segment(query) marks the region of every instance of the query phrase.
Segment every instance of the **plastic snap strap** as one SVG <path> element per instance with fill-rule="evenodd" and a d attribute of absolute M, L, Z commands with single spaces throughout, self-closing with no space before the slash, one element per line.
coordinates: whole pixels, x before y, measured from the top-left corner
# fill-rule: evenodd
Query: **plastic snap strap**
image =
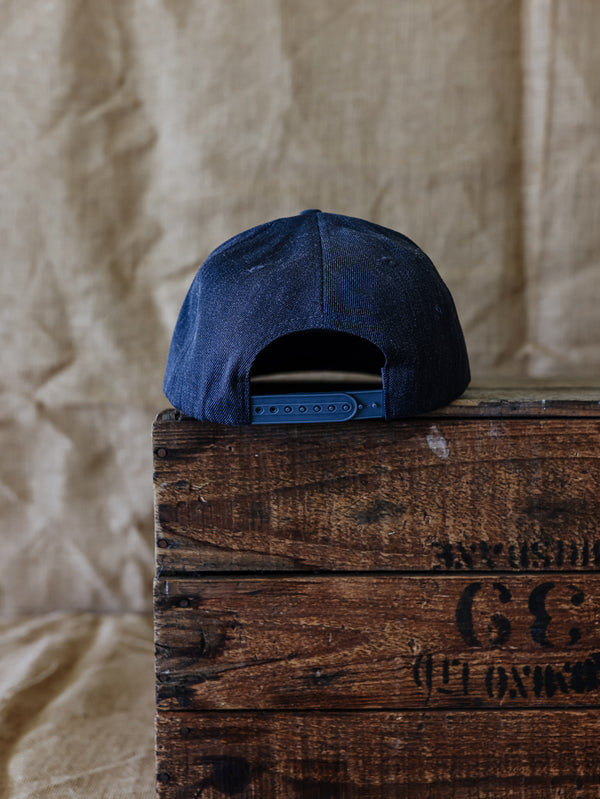
<path fill-rule="evenodd" d="M 384 418 L 385 414 L 382 390 L 366 390 L 362 391 L 255 395 L 251 397 L 251 424 L 319 423 L 348 421 L 354 419 Z"/>

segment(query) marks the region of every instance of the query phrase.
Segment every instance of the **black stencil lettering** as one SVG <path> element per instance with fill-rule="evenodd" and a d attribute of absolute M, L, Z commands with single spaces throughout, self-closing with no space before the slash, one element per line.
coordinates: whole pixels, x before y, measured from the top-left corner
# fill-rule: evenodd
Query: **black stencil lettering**
<path fill-rule="evenodd" d="M 598 689 L 599 686 L 600 654 L 595 654 L 585 660 L 583 666 L 583 671 L 586 691 L 592 691 Z"/>
<path fill-rule="evenodd" d="M 581 638 L 581 632 L 580 628 L 576 627 L 572 627 L 569 632 L 570 639 L 569 644 L 572 645 L 576 644 Z"/>
<path fill-rule="evenodd" d="M 497 582 L 493 584 L 493 588 L 498 591 L 499 597 L 501 603 L 506 604 L 511 601 L 512 597 L 510 590 L 505 586 L 501 583 Z"/>
<path fill-rule="evenodd" d="M 502 699 L 506 693 L 508 682 L 507 674 L 505 668 L 501 666 L 497 666 L 498 678 L 498 699 Z"/>
<path fill-rule="evenodd" d="M 485 681 L 486 691 L 489 698 L 493 698 L 493 679 L 495 667 L 490 665 L 486 672 Z"/>
<path fill-rule="evenodd" d="M 499 613 L 495 613 L 491 618 L 492 623 L 488 629 L 489 633 L 489 639 L 492 646 L 498 647 L 504 645 L 509 640 L 511 632 L 511 625 L 509 620 L 503 615 Z M 492 587 L 498 592 L 500 603 L 505 604 L 510 602 L 512 598 L 511 593 L 507 587 L 501 583 L 495 582 Z"/>
<path fill-rule="evenodd" d="M 579 661 L 575 663 L 570 669 L 565 668 L 566 671 L 570 671 L 571 675 L 569 686 L 574 692 L 580 694 L 585 692 L 586 688 L 586 684 L 583 663 Z"/>
<path fill-rule="evenodd" d="M 584 661 L 579 661 L 573 664 L 567 662 L 564 664 L 563 671 L 571 676 L 568 682 L 568 688 L 574 692 L 579 694 L 595 690 L 599 687 L 600 657 L 600 653 L 594 653 Z"/>
<path fill-rule="evenodd" d="M 463 694 L 466 696 L 469 692 L 469 666 L 468 662 L 464 662 L 462 668 L 462 678 Z"/>
<path fill-rule="evenodd" d="M 415 683 L 418 687 L 422 687 L 422 682 L 420 674 L 420 668 L 423 657 L 420 653 L 415 659 L 413 666 L 413 678 Z"/>
<path fill-rule="evenodd" d="M 533 683 L 534 693 L 537 698 L 541 696 L 544 685 L 544 678 L 542 669 L 539 665 L 534 668 L 533 673 Z"/>
<path fill-rule="evenodd" d="M 555 671 L 555 677 L 558 687 L 562 693 L 567 694 L 568 692 L 568 687 L 564 676 L 561 671 Z"/>
<path fill-rule="evenodd" d="M 438 662 L 433 654 L 424 655 L 420 654 L 415 658 L 412 668 L 412 674 L 414 682 L 418 688 L 425 688 L 429 700 L 434 686 L 437 693 L 451 695 L 459 693 L 461 687 L 463 695 L 469 695 L 469 667 L 468 663 L 457 658 L 445 658 L 441 660 L 441 670 Z M 455 688 L 449 687 L 453 683 L 457 684 Z M 437 684 L 441 675 L 441 686 Z"/>
<path fill-rule="evenodd" d="M 488 628 L 489 638 L 491 644 L 495 647 L 499 647 L 505 644 L 510 639 L 511 627 L 510 622 L 506 617 L 499 613 L 494 613 L 491 619 L 491 623 Z"/>
<path fill-rule="evenodd" d="M 494 567 L 494 562 L 490 555 L 491 550 L 489 545 L 486 541 L 482 540 L 480 542 L 480 553 L 482 562 L 486 564 L 493 569 Z"/>
<path fill-rule="evenodd" d="M 527 692 L 520 676 L 516 667 L 514 665 L 511 670 L 512 675 L 513 679 L 518 691 L 522 698 L 527 698 Z"/>
<path fill-rule="evenodd" d="M 544 672 L 544 684 L 546 696 L 550 699 L 554 695 L 557 689 L 554 670 L 551 665 L 547 665 Z"/>
<path fill-rule="evenodd" d="M 425 684 L 428 700 L 431 694 L 433 679 L 433 657 L 430 653 L 425 659 Z M 423 661 L 423 655 L 419 654 L 415 659 L 413 666 L 413 678 L 416 685 L 421 688 L 423 684 L 421 676 L 421 665 Z"/>
<path fill-rule="evenodd" d="M 481 642 L 475 633 L 473 619 L 473 602 L 475 595 L 482 589 L 482 583 L 478 582 L 467 586 L 462 593 L 456 608 L 456 620 L 458 628 L 464 640 L 469 646 L 478 647 L 482 646 Z M 509 640 L 511 632 L 511 623 L 502 613 L 493 613 L 487 628 L 489 645 L 493 647 L 499 647 L 503 645 Z M 501 583 L 497 582 L 492 585 L 498 593 L 500 602 L 505 604 L 511 601 L 512 597 L 511 593 L 507 587 Z"/>
<path fill-rule="evenodd" d="M 442 663 L 442 681 L 444 685 L 448 685 L 450 678 L 450 663 L 449 659 L 445 658 Z M 442 687 L 438 687 L 437 690 L 440 693 L 447 694 L 451 694 L 454 692 L 450 689 Z"/>
<path fill-rule="evenodd" d="M 454 556 L 452 544 L 448 543 L 440 544 L 436 541 L 436 545 L 438 548 L 438 557 L 443 563 L 446 569 L 451 569 L 454 561 Z"/>
<path fill-rule="evenodd" d="M 456 621 L 458 629 L 465 642 L 470 646 L 475 647 L 481 646 L 480 642 L 475 635 L 473 627 L 472 607 L 475 594 L 482 589 L 482 582 L 474 582 L 467 586 L 462 593 L 456 608 Z"/>
<path fill-rule="evenodd" d="M 587 539 L 583 542 L 582 557 L 582 566 L 587 567 L 589 564 L 590 555 L 589 546 Z"/>
<path fill-rule="evenodd" d="M 444 684 L 449 684 L 449 670 L 450 662 L 448 659 L 444 659 L 442 665 L 442 680 Z"/>
<path fill-rule="evenodd" d="M 568 585 L 569 588 L 575 592 L 571 597 L 571 603 L 576 606 L 580 606 L 583 602 L 585 598 L 584 591 L 580 589 L 573 585 Z"/>
<path fill-rule="evenodd" d="M 547 611 L 545 602 L 548 592 L 554 587 L 554 583 L 548 582 L 540 585 L 533 589 L 529 598 L 529 606 L 530 612 L 535 616 L 534 621 L 530 629 L 533 641 L 544 647 L 549 648 L 553 646 L 547 638 L 547 630 L 551 617 Z"/>
<path fill-rule="evenodd" d="M 549 554 L 546 545 L 542 542 L 536 541 L 532 543 L 531 548 L 532 554 L 538 559 L 534 565 L 539 565 L 540 561 L 542 563 L 543 567 L 547 569 L 551 566 L 552 560 Z"/>
<path fill-rule="evenodd" d="M 574 585 L 567 586 L 574 592 L 571 597 L 571 603 L 576 607 L 580 607 L 586 597 L 583 591 Z M 569 630 L 570 642 L 571 645 L 577 643 L 581 638 L 582 633 L 580 627 L 574 626 Z"/>
<path fill-rule="evenodd" d="M 470 552 L 466 550 L 462 543 L 457 544 L 457 548 L 460 554 L 464 564 L 467 569 L 473 569 L 473 560 Z"/>
<path fill-rule="evenodd" d="M 570 562 L 573 567 L 577 565 L 578 556 L 577 545 L 574 543 L 572 543 L 571 548 L 570 558 Z"/>
<path fill-rule="evenodd" d="M 433 679 L 433 655 L 428 655 L 426 659 L 426 683 L 427 695 L 428 699 L 431 696 Z"/>

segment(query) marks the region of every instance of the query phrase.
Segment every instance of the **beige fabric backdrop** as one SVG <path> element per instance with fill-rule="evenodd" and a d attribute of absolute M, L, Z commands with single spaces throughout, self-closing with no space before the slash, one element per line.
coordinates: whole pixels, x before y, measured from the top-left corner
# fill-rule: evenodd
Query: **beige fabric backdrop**
<path fill-rule="evenodd" d="M 160 390 L 169 341 L 179 307 L 196 269 L 214 246 L 251 225 L 311 207 L 361 216 L 407 233 L 430 254 L 454 294 L 467 337 L 474 375 L 523 374 L 588 378 L 600 373 L 600 4 L 594 0 L 233 0 L 28 0 L 1 0 L 0 126 L 1 350 L 0 503 L 3 560 L 0 576 L 0 614 L 54 610 L 148 611 L 152 574 L 151 420 L 166 403 Z"/>
<path fill-rule="evenodd" d="M 213 247 L 249 226 L 310 207 L 361 216 L 405 232 L 428 251 L 453 292 L 465 329 L 474 375 L 597 378 L 600 372 L 600 3 L 595 0 L 26 0 L 0 0 L 0 354 L 0 529 L 3 553 L 0 585 L 0 796 L 13 799 L 122 798 L 153 796 L 151 580 L 153 575 L 150 425 L 156 412 L 167 405 L 160 389 L 170 338 L 180 304 L 196 270 Z"/>

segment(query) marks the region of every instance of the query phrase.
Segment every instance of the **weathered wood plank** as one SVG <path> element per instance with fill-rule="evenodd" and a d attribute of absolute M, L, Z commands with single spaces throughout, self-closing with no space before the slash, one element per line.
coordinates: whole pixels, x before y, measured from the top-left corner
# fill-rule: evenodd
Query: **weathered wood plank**
<path fill-rule="evenodd" d="M 448 406 L 431 414 L 431 416 L 445 416 L 465 418 L 471 416 L 484 416 L 488 418 L 527 416 L 545 417 L 552 416 L 564 416 L 572 418 L 577 416 L 596 417 L 600 416 L 600 386 L 578 386 L 556 381 L 533 381 L 529 379 L 519 384 L 512 381 L 500 386 L 495 380 L 488 383 L 477 383 L 469 387 L 464 394 Z"/>
<path fill-rule="evenodd" d="M 240 799 L 405 799 L 497 799 L 502 796 L 517 799 L 596 799 L 600 794 L 600 759 L 598 755 L 600 716 L 596 711 L 466 712 L 253 713 L 210 712 L 201 714 L 185 712 L 159 714 L 157 724 L 158 772 L 159 796 L 163 799 L 220 799 L 226 795 Z"/>
<path fill-rule="evenodd" d="M 426 418 L 391 423 L 230 428 L 196 422 L 171 411 L 159 416 L 154 431 L 158 574 L 155 597 L 158 693 L 157 739 L 159 795 L 164 799 L 192 797 L 312 797 L 441 797 L 560 797 L 567 799 L 600 798 L 598 745 L 600 694 L 600 415 L 600 392 L 541 388 L 538 392 L 516 388 L 500 391 L 471 390 L 450 407 Z M 363 572 L 356 574 L 292 574 L 288 572 Z"/>
<path fill-rule="evenodd" d="M 352 422 L 345 425 L 282 425 L 236 428 L 205 424 L 190 419 L 157 421 L 154 428 L 156 525 L 158 570 L 164 572 L 284 570 L 522 571 L 596 570 L 600 568 L 600 419 L 472 419 Z"/>
<path fill-rule="evenodd" d="M 553 380 L 525 378 L 520 381 L 513 378 L 500 383 L 497 377 L 487 381 L 480 379 L 468 387 L 464 394 L 445 407 L 424 415 L 420 418 L 468 418 L 482 416 L 489 418 L 518 417 L 538 417 L 542 418 L 567 416 L 571 418 L 582 416 L 593 418 L 600 418 L 600 384 L 584 384 Z M 170 407 L 158 414 L 157 421 L 168 421 L 186 419 L 185 415 Z"/>
<path fill-rule="evenodd" d="M 461 576 L 418 577 L 367 575 L 341 576 L 172 579 L 156 581 L 155 612 L 159 708 L 164 709 L 239 709 L 426 708 L 582 706 L 600 706 L 600 575 L 557 575 L 548 580 L 535 576 L 482 576 L 475 580 Z"/>

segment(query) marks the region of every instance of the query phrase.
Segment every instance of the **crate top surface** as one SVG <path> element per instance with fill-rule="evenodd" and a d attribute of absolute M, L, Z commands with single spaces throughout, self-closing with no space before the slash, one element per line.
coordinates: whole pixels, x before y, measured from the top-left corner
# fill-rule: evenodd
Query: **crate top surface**
<path fill-rule="evenodd" d="M 600 417 L 600 383 L 577 384 L 566 381 L 522 382 L 515 381 L 505 382 L 488 382 L 480 380 L 471 385 L 462 396 L 447 406 L 417 418 L 540 417 Z M 189 422 L 202 424 L 171 407 L 160 412 L 156 418 L 156 423 L 173 422 Z"/>

